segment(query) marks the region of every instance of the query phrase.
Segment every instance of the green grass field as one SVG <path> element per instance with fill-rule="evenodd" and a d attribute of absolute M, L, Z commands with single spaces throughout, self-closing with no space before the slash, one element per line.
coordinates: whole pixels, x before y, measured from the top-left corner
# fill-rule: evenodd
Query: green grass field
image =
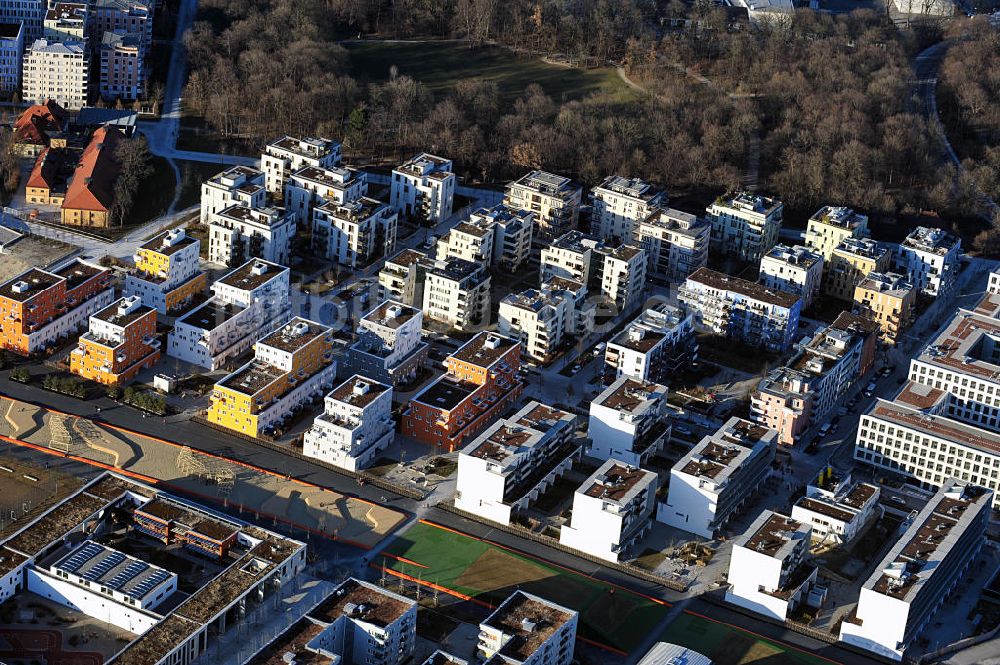
<path fill-rule="evenodd" d="M 388 554 L 402 557 L 427 567 L 423 568 L 391 559 L 385 559 L 389 568 L 494 605 L 498 604 L 517 588 L 530 592 L 580 612 L 580 636 L 628 652 L 637 647 L 665 616 L 668 607 L 623 589 L 523 556 L 484 542 L 423 523 L 419 523 L 393 541 L 387 549 Z"/>
<path fill-rule="evenodd" d="M 708 656 L 717 665 L 831 665 L 832 661 L 761 638 L 751 633 L 687 613 L 683 613 L 667 627 L 659 639 L 683 646 Z"/>
<path fill-rule="evenodd" d="M 537 83 L 556 101 L 579 99 L 596 92 L 608 92 L 623 101 L 634 98 L 635 93 L 620 79 L 613 68 L 607 67 L 586 70 L 550 64 L 538 58 L 519 57 L 502 48 L 471 48 L 457 43 L 415 43 L 349 42 L 344 44 L 351 55 L 351 73 L 357 78 L 377 82 L 388 79 L 391 66 L 395 65 L 400 74 L 409 76 L 423 83 L 439 98 L 450 91 L 457 81 L 465 79 L 483 79 L 497 82 L 503 102 L 509 104 L 522 95 L 528 84 Z"/>

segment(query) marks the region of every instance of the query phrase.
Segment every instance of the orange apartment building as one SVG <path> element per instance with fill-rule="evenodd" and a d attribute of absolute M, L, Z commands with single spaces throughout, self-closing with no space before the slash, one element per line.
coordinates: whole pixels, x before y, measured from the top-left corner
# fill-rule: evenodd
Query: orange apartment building
<path fill-rule="evenodd" d="M 160 360 L 160 342 L 156 336 L 157 310 L 143 304 L 138 296 L 130 296 L 120 300 L 91 316 L 89 330 L 80 337 L 78 346 L 70 355 L 70 372 L 105 385 L 120 385 L 133 381 L 141 370 L 153 367 Z"/>
<path fill-rule="evenodd" d="M 114 297 L 110 271 L 79 259 L 75 259 L 59 268 L 51 271 L 33 267 L 0 285 L 0 346 L 23 356 L 42 351 L 60 339 L 77 334 L 93 313 L 110 305 Z"/>
<path fill-rule="evenodd" d="M 519 378 L 521 348 L 518 341 L 495 333 L 482 332 L 446 359 L 447 372 L 422 390 L 409 401 L 402 417 L 402 433 L 422 442 L 452 451 L 462 447 L 507 409 L 521 394 L 525 385 Z"/>

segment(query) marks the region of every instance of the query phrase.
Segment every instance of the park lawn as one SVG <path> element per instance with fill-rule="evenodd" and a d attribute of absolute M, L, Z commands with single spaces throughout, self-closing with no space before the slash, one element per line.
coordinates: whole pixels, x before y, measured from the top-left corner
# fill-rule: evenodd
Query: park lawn
<path fill-rule="evenodd" d="M 496 606 L 518 588 L 545 598 L 580 612 L 580 633 L 583 637 L 626 652 L 634 650 L 667 614 L 668 606 L 625 590 L 464 535 L 423 523 L 419 523 L 391 543 L 386 551 L 391 556 L 384 559 L 388 568 Z M 390 557 L 400 557 L 421 565 L 414 565 Z"/>
<path fill-rule="evenodd" d="M 497 82 L 503 103 L 509 104 L 522 95 L 529 84 L 537 83 L 556 101 L 581 99 L 593 93 L 608 92 L 621 101 L 631 101 L 636 95 L 619 77 L 615 69 L 610 67 L 583 69 L 547 63 L 539 58 L 518 56 L 505 49 L 497 47 L 470 47 L 459 42 L 432 43 L 344 42 L 351 57 L 351 73 L 357 78 L 375 82 L 386 81 L 394 64 L 401 75 L 407 75 L 423 83 L 438 99 L 450 92 L 458 81 L 466 79 L 481 79 Z"/>
<path fill-rule="evenodd" d="M 830 665 L 834 662 L 795 648 L 765 639 L 739 629 L 685 612 L 672 621 L 662 634 L 660 640 L 686 647 L 711 658 L 715 665 L 791 665 Z"/>

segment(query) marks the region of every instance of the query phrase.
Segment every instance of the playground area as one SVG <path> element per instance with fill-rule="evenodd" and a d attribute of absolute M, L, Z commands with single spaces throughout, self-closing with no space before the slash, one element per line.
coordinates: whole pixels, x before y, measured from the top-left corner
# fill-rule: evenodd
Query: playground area
<path fill-rule="evenodd" d="M 365 548 L 373 548 L 405 520 L 404 513 L 222 458 L 202 453 L 185 446 L 100 425 L 84 418 L 54 412 L 29 404 L 5 399 L 0 401 L 0 435 L 100 465 L 129 472 L 165 485 L 169 489 L 232 508 L 257 521 L 283 522 Z"/>
<path fill-rule="evenodd" d="M 517 589 L 525 590 L 580 612 L 580 636 L 612 649 L 629 652 L 636 648 L 666 615 L 669 606 L 664 603 L 472 537 L 422 521 L 391 542 L 383 559 L 388 574 L 394 572 L 494 607 Z"/>

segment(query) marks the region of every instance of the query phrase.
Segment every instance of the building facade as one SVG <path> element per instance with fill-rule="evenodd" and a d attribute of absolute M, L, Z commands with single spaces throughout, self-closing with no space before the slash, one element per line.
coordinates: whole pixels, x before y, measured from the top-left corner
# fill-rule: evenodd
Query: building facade
<path fill-rule="evenodd" d="M 145 84 L 144 54 L 141 35 L 133 33 L 104 32 L 100 46 L 100 68 L 99 93 L 107 101 L 121 100 L 126 101 L 133 101 L 144 96 Z"/>
<path fill-rule="evenodd" d="M 312 249 L 319 255 L 352 269 L 369 265 L 377 259 L 389 256 L 395 248 L 397 227 L 397 214 L 392 208 L 374 199 L 363 197 L 347 203 L 325 202 L 316 206 L 313 211 L 312 224 Z"/>
<path fill-rule="evenodd" d="M 278 208 L 250 208 L 240 204 L 235 204 L 215 214 L 209 225 L 209 261 L 231 267 L 242 264 L 253 257 L 282 265 L 289 265 L 291 256 L 291 242 L 296 230 L 294 215 Z"/>
<path fill-rule="evenodd" d="M 681 371 L 691 363 L 697 361 L 698 347 L 695 334 L 693 314 L 684 307 L 661 303 L 645 310 L 622 331 L 607 342 L 604 355 L 604 375 L 606 384 L 625 375 L 641 382 L 668 383 L 676 373 Z"/>
<path fill-rule="evenodd" d="M 823 258 L 824 265 L 828 268 L 833 256 L 833 252 L 841 243 L 849 238 L 860 239 L 868 236 L 868 217 L 845 207 L 824 206 L 808 220 L 804 239 L 805 245 L 813 250 Z"/>
<path fill-rule="evenodd" d="M 632 243 L 636 241 L 636 231 L 640 221 L 647 219 L 654 211 L 666 206 L 667 202 L 666 192 L 639 178 L 625 178 L 621 176 L 614 175 L 606 177 L 600 185 L 590 191 L 591 221 L 591 233 L 604 240 L 614 240 L 620 243 Z"/>
<path fill-rule="evenodd" d="M 588 434 L 589 441 L 588 455 L 601 460 L 615 459 L 633 466 L 642 467 L 663 448 L 670 437 L 671 427 L 666 417 L 667 388 L 660 384 L 641 382 L 625 376 L 615 381 L 590 403 Z"/>
<path fill-rule="evenodd" d="M 0 92 L 11 94 L 20 88 L 22 69 L 24 61 L 24 25 L 20 23 L 12 23 L 0 22 Z"/>
<path fill-rule="evenodd" d="M 768 289 L 787 292 L 799 296 L 802 300 L 802 308 L 806 309 L 811 305 L 815 296 L 820 293 L 823 273 L 823 260 L 821 256 L 802 246 L 791 247 L 778 243 L 761 258 L 758 281 Z"/>
<path fill-rule="evenodd" d="M 89 322 L 89 330 L 79 338 L 78 346 L 70 354 L 70 371 L 86 379 L 106 385 L 121 385 L 134 380 L 140 371 L 152 368 L 160 359 L 160 342 L 157 335 L 157 310 L 143 304 L 139 297 L 132 296 L 121 299 L 91 316 Z"/>
<path fill-rule="evenodd" d="M 357 331 L 357 340 L 349 347 L 347 362 L 353 372 L 396 387 L 408 383 L 415 379 L 427 358 L 429 345 L 421 339 L 422 311 L 398 301 L 386 300 L 359 320 Z"/>
<path fill-rule="evenodd" d="M 426 270 L 423 294 L 423 314 L 428 319 L 459 330 L 473 329 L 478 326 L 488 324 L 491 314 L 491 278 L 488 268 L 482 264 L 458 259 L 452 259 L 445 261 L 435 261 L 433 268 Z"/>
<path fill-rule="evenodd" d="M 421 153 L 393 170 L 391 178 L 390 205 L 395 211 L 405 217 L 423 220 L 432 225 L 446 221 L 452 216 L 454 196 L 457 185 L 457 176 L 453 173 L 453 161 L 426 153 Z"/>
<path fill-rule="evenodd" d="M 284 208 L 295 215 L 296 223 L 305 226 L 313 220 L 313 212 L 316 207 L 324 203 L 339 205 L 345 205 L 359 200 L 367 194 L 367 179 L 364 172 L 353 168 L 341 167 L 326 168 L 310 166 L 306 166 L 292 173 L 284 185 Z"/>
<path fill-rule="evenodd" d="M 90 88 L 90 57 L 85 42 L 49 42 L 44 39 L 36 39 L 25 53 L 22 74 L 23 98 L 27 101 L 41 104 L 50 99 L 54 100 L 64 108 L 70 110 L 77 110 L 87 105 Z"/>
<path fill-rule="evenodd" d="M 511 209 L 528 211 L 534 213 L 534 241 L 543 244 L 561 236 L 566 232 L 577 228 L 582 197 L 582 189 L 567 178 L 535 169 L 506 187 L 503 203 Z"/>
<path fill-rule="evenodd" d="M 490 665 L 570 665 L 573 659 L 579 613 L 518 589 L 509 597 L 481 624 L 477 651 L 480 658 Z"/>
<path fill-rule="evenodd" d="M 265 185 L 267 192 L 278 197 L 283 196 L 285 184 L 293 173 L 308 166 L 324 169 L 339 166 L 341 158 L 341 146 L 338 142 L 324 138 L 295 138 L 286 135 L 267 144 L 261 158 L 261 169 L 265 175 Z"/>
<path fill-rule="evenodd" d="M 356 374 L 327 394 L 324 400 L 324 411 L 314 419 L 312 427 L 304 434 L 302 454 L 351 471 L 359 471 L 370 465 L 390 444 L 394 438 L 395 426 L 392 416 L 392 387 Z"/>
<path fill-rule="evenodd" d="M 126 275 L 124 283 L 124 295 L 129 296 L 138 296 L 143 304 L 153 308 L 160 314 L 172 313 L 184 308 L 195 296 L 203 291 L 207 282 L 207 274 L 199 269 L 200 241 L 187 235 L 184 229 L 170 229 L 155 236 L 139 247 L 134 258 L 135 268 Z"/>
<path fill-rule="evenodd" d="M 510 272 L 515 272 L 528 260 L 531 250 L 535 213 L 530 211 L 511 208 L 503 204 L 499 204 L 490 208 L 483 208 L 471 213 L 469 222 L 473 224 L 489 224 L 493 231 L 492 245 L 493 251 L 492 264 Z"/>
<path fill-rule="evenodd" d="M 715 251 L 722 255 L 734 256 L 743 262 L 756 263 L 777 243 L 783 217 L 783 204 L 775 198 L 758 195 L 750 192 L 741 192 L 731 196 L 719 198 L 706 209 L 706 216 L 711 226 L 711 241 Z"/>
<path fill-rule="evenodd" d="M 710 243 L 710 224 L 697 216 L 677 210 L 668 208 L 656 210 L 637 224 L 635 242 L 645 250 L 648 260 L 648 274 L 672 282 L 682 281 L 699 268 L 707 266 Z"/>
<path fill-rule="evenodd" d="M 891 252 L 873 240 L 866 238 L 847 238 L 834 249 L 829 265 L 824 276 L 823 290 L 826 295 L 844 301 L 852 301 L 856 287 L 872 272 L 887 273 L 891 260 Z"/>
<path fill-rule="evenodd" d="M 895 273 L 880 273 L 872 272 L 855 288 L 853 313 L 872 319 L 880 326 L 882 342 L 894 346 L 904 331 L 910 326 L 915 316 L 917 290 L 900 275 Z"/>
<path fill-rule="evenodd" d="M 205 181 L 201 187 L 201 223 L 209 224 L 215 215 L 232 206 L 237 205 L 252 209 L 263 208 L 267 202 L 267 191 L 264 186 L 264 174 L 260 170 L 245 166 L 234 166 Z"/>
<path fill-rule="evenodd" d="M 907 281 L 922 293 L 932 297 L 951 293 L 960 270 L 961 240 L 957 236 L 938 228 L 918 227 L 912 231 L 899 246 L 893 259 L 895 271 L 905 276 Z"/>

